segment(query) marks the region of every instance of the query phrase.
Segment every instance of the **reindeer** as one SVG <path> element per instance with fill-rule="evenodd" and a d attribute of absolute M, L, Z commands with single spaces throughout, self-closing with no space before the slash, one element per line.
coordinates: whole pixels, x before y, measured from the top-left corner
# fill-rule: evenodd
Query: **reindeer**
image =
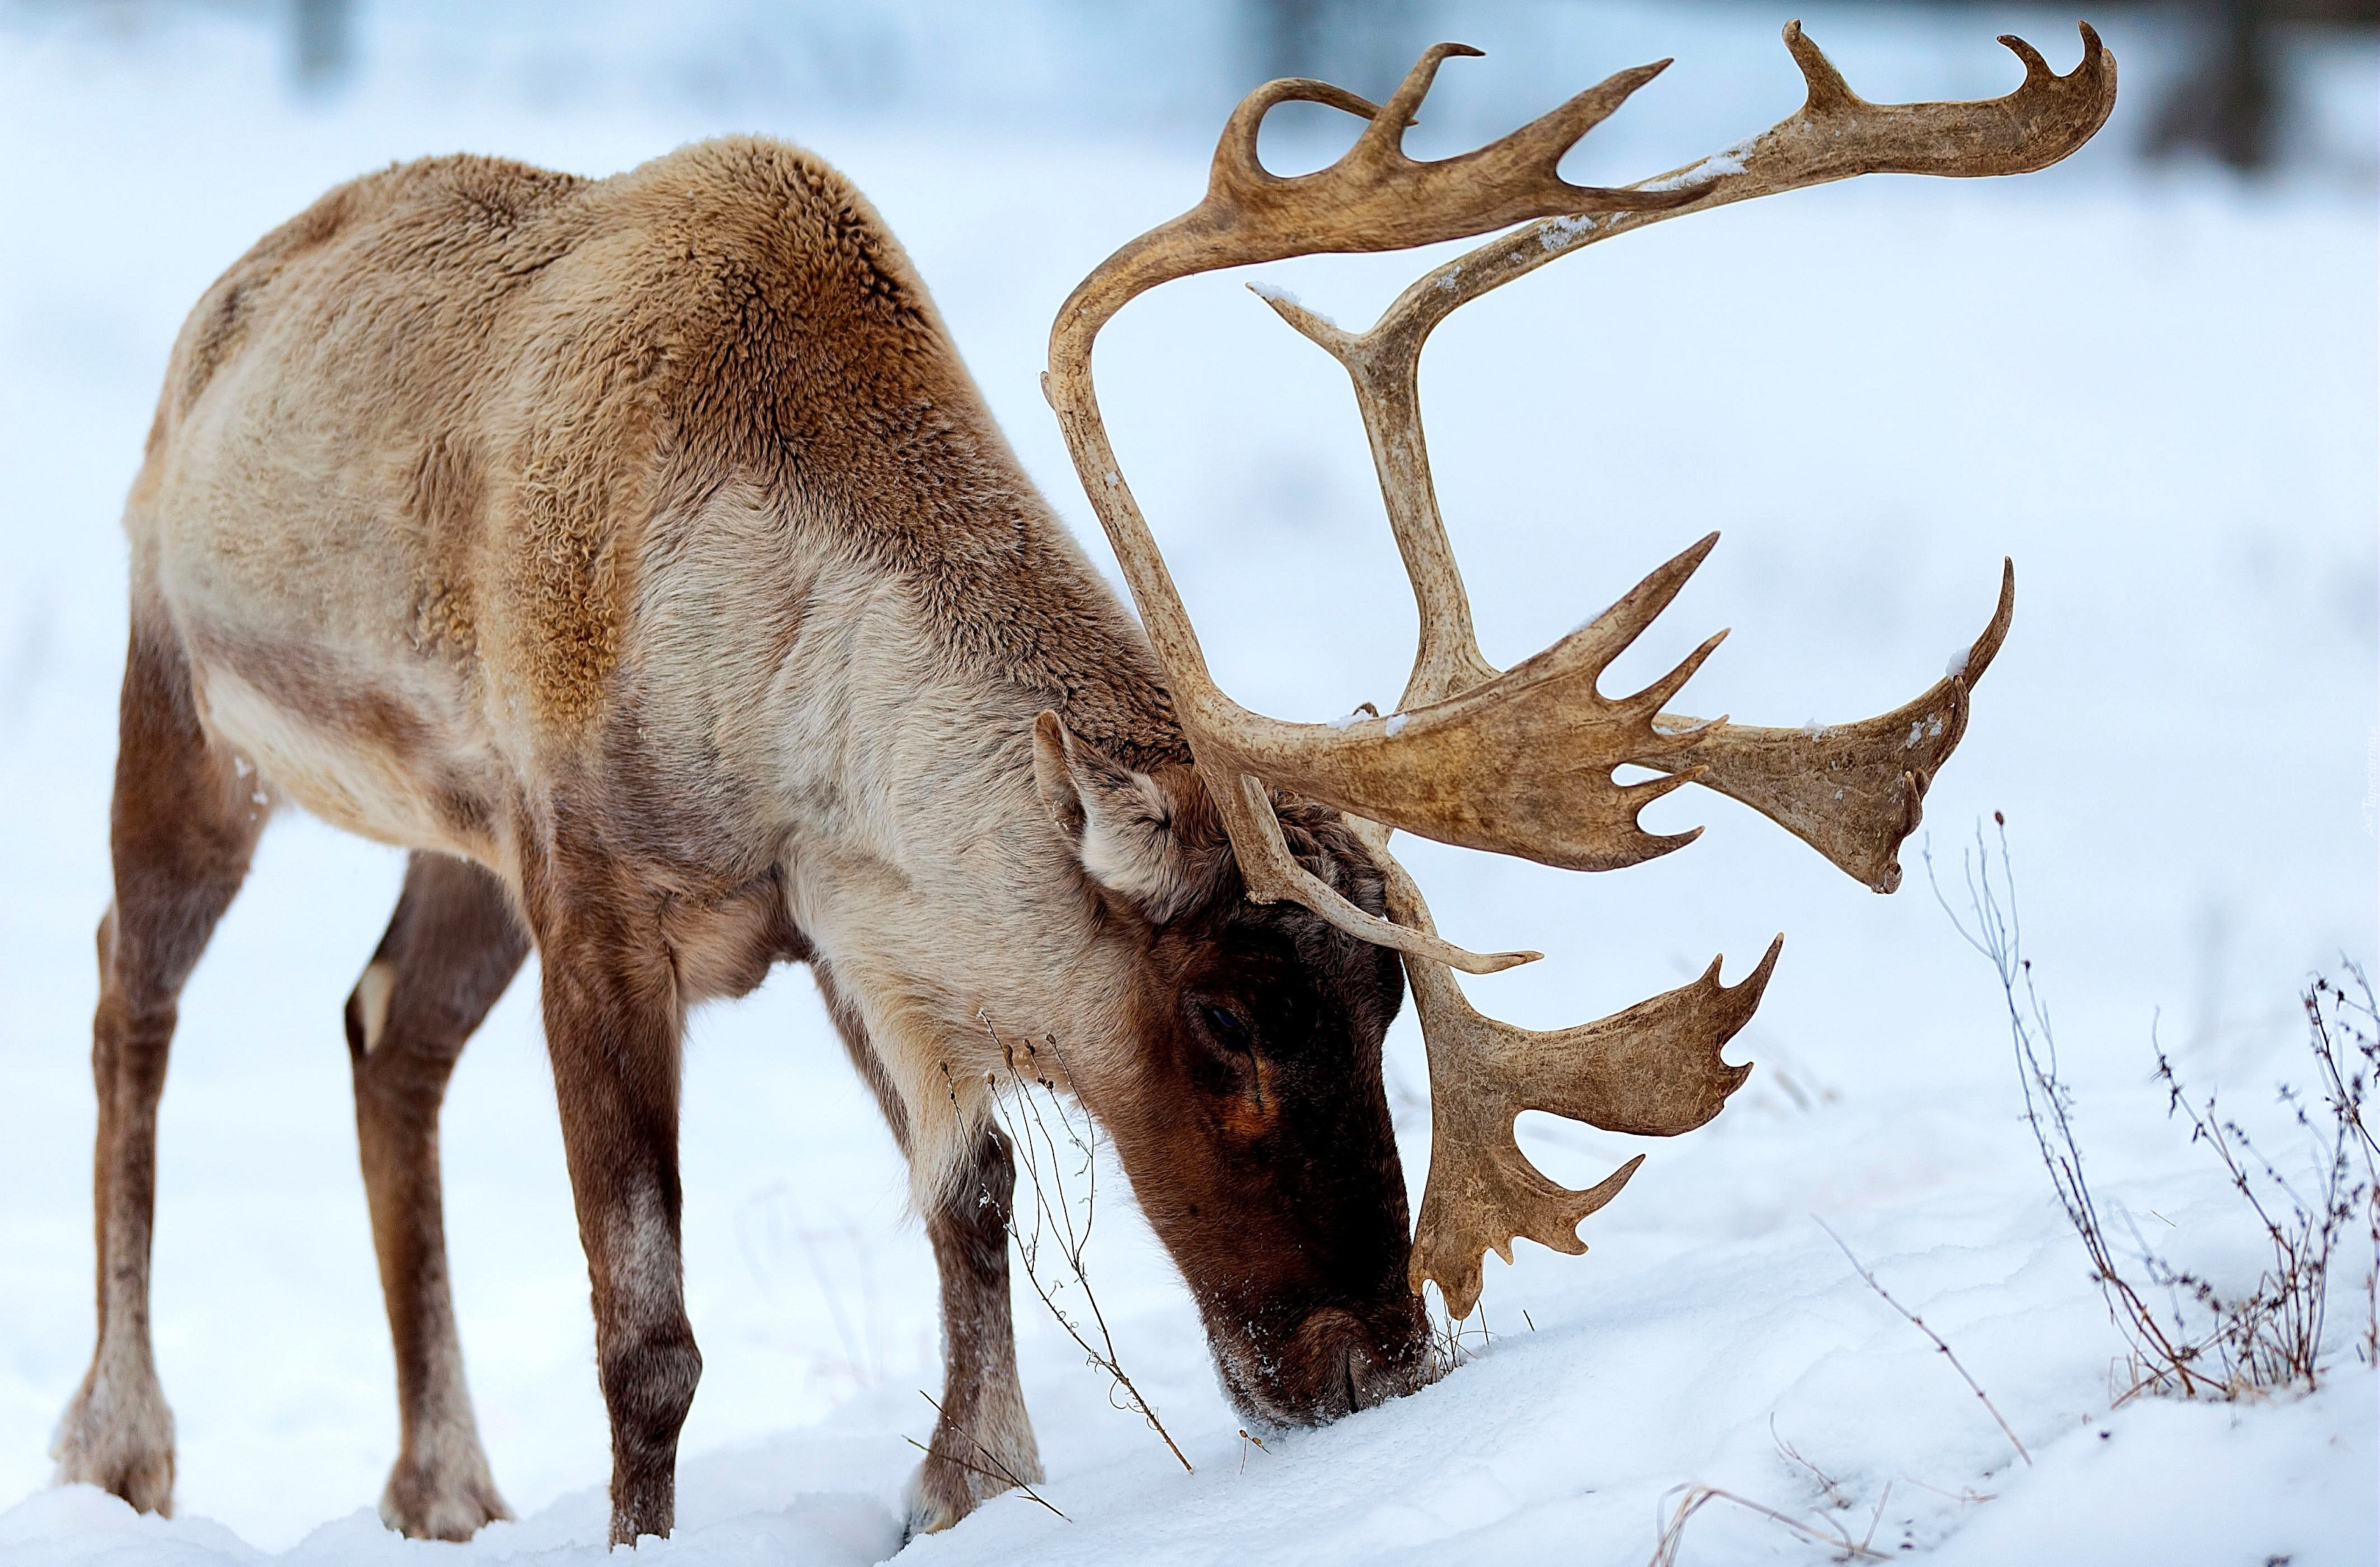
<path fill-rule="evenodd" d="M 1415 385 L 1422 345 L 1452 309 L 1560 255 L 1660 219 L 1875 170 L 1968 176 L 2040 169 L 2082 144 L 2111 110 L 2115 65 L 2086 25 L 2081 65 L 2060 77 L 2018 40 L 2025 82 L 1993 103 L 1872 105 L 1856 97 L 1795 25 L 1784 34 L 1809 88 L 1801 110 L 1753 141 L 1633 187 L 1579 188 L 1554 172 L 1564 152 L 1668 63 L 1621 73 L 1491 146 L 1437 164 L 1407 159 L 1400 138 L 1453 44 L 1429 49 L 1384 106 L 1314 80 L 1269 83 L 1230 116 L 1204 201 L 1102 262 L 1059 312 L 1045 388 L 1140 613 L 1135 626 L 1022 473 L 908 261 L 861 196 L 815 156 L 759 139 L 698 144 L 601 182 L 466 155 L 398 166 L 336 188 L 235 263 L 182 329 L 129 504 L 130 628 L 111 830 L 115 898 L 98 930 L 97 1351 L 58 1433 L 58 1472 L 162 1513 L 172 1505 L 174 1427 L 152 1360 L 147 1311 L 156 1114 L 178 994 L 283 803 L 411 853 L 395 914 L 346 1006 L 362 1166 L 396 1357 L 402 1434 L 381 1516 L 409 1536 L 459 1538 L 504 1515 L 468 1398 L 447 1280 L 435 1129 L 444 1084 L 463 1045 L 534 947 L 613 1438 L 612 1541 L 671 1532 L 675 1446 L 702 1365 L 682 1301 L 675 1142 L 682 1024 L 690 1005 L 750 990 L 777 962 L 806 962 L 902 1150 L 940 1269 L 947 1392 L 908 1506 L 912 1531 L 943 1528 L 1039 1464 L 1015 1373 L 1007 1257 L 1013 1163 L 987 1088 L 1008 1035 L 1062 1041 L 1069 1090 L 1101 1125 L 1197 1305 L 1224 1391 L 1253 1422 L 1321 1423 L 1417 1388 L 1437 1373 L 1420 1290 L 1433 1280 L 1457 1318 L 1476 1303 L 1482 1255 L 1524 1236 L 1565 1252 L 1640 1162 L 1580 1193 L 1547 1181 L 1512 1141 L 1521 1109 L 1665 1136 L 1707 1122 L 1750 1069 L 1720 1058 L 1758 1002 L 1779 948 L 1733 987 L 1703 978 L 1601 1022 L 1536 1036 L 1474 1013 L 1454 980 L 1537 955 L 1473 954 L 1444 940 L 1388 844 L 1392 829 L 1577 869 L 1613 869 L 1682 846 L 1637 825 L 1643 805 L 1691 782 L 1756 807 L 1879 893 L 2010 620 L 2013 574 L 1964 665 L 1894 712 L 1828 730 L 1751 728 L 1664 711 L 1719 638 L 1633 697 L 1606 698 L 1597 676 L 1671 600 L 1714 542 L 1696 542 L 1577 632 L 1501 674 L 1482 660 L 1429 479 Z M 1107 441 L 1089 373 L 1099 328 L 1133 297 L 1173 277 L 1305 253 L 1391 249 L 1510 230 L 1415 283 L 1368 333 L 1345 332 L 1276 294 L 1272 307 L 1349 370 L 1422 616 L 1419 657 L 1396 712 L 1306 726 L 1255 715 L 1220 693 Z M 1434 1143 L 1414 1235 L 1380 1076 L 1380 1045 L 1409 977 L 1428 1042 Z M 1367 122 L 1330 169 L 1282 178 L 1257 161 L 1258 123 L 1285 100 L 1326 103 Z"/>

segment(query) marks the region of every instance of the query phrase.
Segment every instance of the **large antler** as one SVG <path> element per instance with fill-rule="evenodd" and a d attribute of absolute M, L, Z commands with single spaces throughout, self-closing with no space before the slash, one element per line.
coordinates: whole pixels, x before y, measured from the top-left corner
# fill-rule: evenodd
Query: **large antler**
<path fill-rule="evenodd" d="M 1881 169 L 1955 175 L 2026 172 L 2063 158 L 2104 123 L 2113 103 L 2114 65 L 2087 24 L 2078 69 L 2061 79 L 2022 40 L 2003 40 L 2027 65 L 2019 91 L 1996 103 L 1877 106 L 1858 99 L 1795 22 L 1783 34 L 1809 86 L 1803 108 L 1758 140 L 1640 186 L 1693 193 L 1677 208 L 1536 222 L 1439 267 L 1406 289 L 1368 333 L 1346 333 L 1276 290 L 1257 288 L 1274 310 L 1340 360 L 1354 383 L 1394 533 L 1415 590 L 1423 633 L 1400 710 L 1432 709 L 1499 678 L 1477 647 L 1467 599 L 1435 498 L 1418 402 L 1417 360 L 1432 329 L 1462 304 L 1586 244 L 1682 213 Z M 1599 1022 L 1548 1035 L 1520 1030 L 1476 1014 L 1445 967 L 1406 955 L 1433 1069 L 1433 1158 L 1410 1265 L 1413 1285 L 1436 1278 L 1451 1314 L 1466 1316 L 1477 1298 L 1481 1253 L 1524 1234 L 1561 1251 L 1583 1250 L 1574 1225 L 1618 1193 L 1636 1160 L 1586 1192 L 1570 1192 L 1545 1179 L 1519 1153 L 1511 1127 L 1521 1109 L 1548 1109 L 1609 1130 L 1673 1135 L 1709 1120 L 1748 1070 L 1721 1063 L 1718 1049 L 1750 1019 L 1779 951 L 1774 943 L 1751 978 L 1730 989 L 1718 984 L 1718 962 L 1699 981 Z M 1969 693 L 2005 639 L 2013 608 L 2013 565 L 2007 565 L 1993 621 L 1942 680 L 1912 703 L 1863 723 L 1802 729 L 1758 728 L 1659 714 L 1653 727 L 1679 743 L 1629 759 L 1718 789 L 1769 815 L 1863 882 L 1888 893 L 1900 883 L 1897 846 L 1917 824 L 1923 792 L 1965 731 Z M 1391 914 L 1402 923 L 1432 928 L 1417 887 L 1396 867 L 1389 870 Z M 1373 847 L 1387 864 L 1387 833 L 1377 832 Z"/>
<path fill-rule="evenodd" d="M 1446 56 L 1478 51 L 1444 43 L 1427 50 L 1384 107 L 1322 82 L 1279 80 L 1251 93 L 1232 115 L 1218 145 L 1206 200 L 1188 213 L 1127 244 L 1087 276 L 1059 310 L 1045 385 L 1088 494 L 1110 537 L 1171 688 L 1186 741 L 1206 777 L 1255 900 L 1293 899 L 1362 938 L 1473 972 L 1493 972 L 1537 954 L 1480 955 L 1365 913 L 1294 862 L 1269 808 L 1266 782 L 1432 838 L 1591 869 L 1627 865 L 1679 846 L 1692 836 L 1655 837 L 1635 827 L 1635 812 L 1678 781 L 1617 785 L 1610 771 L 1639 753 L 1665 754 L 1685 741 L 1656 733 L 1651 721 L 1708 650 L 1639 696 L 1614 703 L 1595 690 L 1596 677 L 1674 594 L 1693 563 L 1672 563 L 1607 615 L 1462 704 L 1340 727 L 1287 723 L 1244 710 L 1218 689 L 1149 528 L 1122 478 L 1098 408 L 1089 356 L 1099 328 L 1135 296 L 1172 277 L 1298 254 L 1396 249 L 1478 234 L 1536 217 L 1679 205 L 1692 191 L 1620 192 L 1569 185 L 1554 172 L 1562 154 L 1668 62 L 1620 73 L 1502 140 L 1458 158 L 1420 164 L 1402 152 L 1402 132 Z M 1257 159 L 1257 128 L 1270 107 L 1291 100 L 1317 101 L 1370 118 L 1353 148 L 1331 167 L 1294 178 L 1272 175 Z M 1504 786 L 1481 790 L 1476 780 L 1492 775 Z"/>
<path fill-rule="evenodd" d="M 1713 534 L 1661 567 L 1596 621 L 1502 674 L 1479 655 L 1466 598 L 1430 484 L 1415 378 L 1427 335 L 1452 309 L 1570 250 L 1669 215 L 1874 171 L 1975 176 L 2032 171 L 2061 159 L 2093 135 L 2113 107 L 2115 64 L 2085 24 L 2082 64 L 2060 78 L 2022 40 L 2002 39 L 2026 63 L 2026 81 L 2009 97 L 1982 103 L 1868 104 L 1853 93 L 1794 23 L 1784 33 L 1809 87 L 1802 110 L 1752 142 L 1621 190 L 1569 187 L 1552 172 L 1562 152 L 1669 62 L 1619 74 L 1504 140 L 1460 158 L 1418 164 L 1401 152 L 1402 133 L 1444 57 L 1477 52 L 1444 43 L 1427 51 L 1384 108 L 1318 81 L 1276 81 L 1248 96 L 1226 125 L 1205 201 L 1102 262 L 1061 309 L 1045 385 L 1088 494 L 1112 541 L 1175 698 L 1186 738 L 1221 812 L 1254 899 L 1293 898 L 1344 929 L 1403 954 L 1429 1050 L 1434 1151 L 1410 1269 L 1415 1289 L 1435 1278 L 1457 1318 L 1476 1302 L 1481 1253 L 1522 1235 L 1575 1253 L 1575 1223 L 1618 1193 L 1638 1160 L 1585 1192 L 1568 1192 L 1530 1167 L 1512 1138 L 1514 1118 L 1534 1107 L 1620 1132 L 1673 1136 L 1710 1119 L 1747 1072 L 1718 1054 L 1756 1008 L 1779 945 L 1738 986 L 1721 986 L 1717 961 L 1698 981 L 1597 1023 L 1548 1034 L 1512 1028 L 1471 1010 L 1447 966 L 1488 973 L 1536 954 L 1475 955 L 1440 941 L 1418 889 L 1388 851 L 1390 828 L 1576 869 L 1615 869 L 1681 846 L 1697 834 L 1647 834 L 1635 813 L 1658 795 L 1697 780 L 1762 809 L 1880 892 L 1898 884 L 1896 856 L 1928 781 L 1964 731 L 1969 689 L 2001 645 L 2012 608 L 2012 567 L 1991 625 L 1961 663 L 1916 702 L 1864 723 L 1803 732 L 1704 723 L 1659 711 L 1718 643 L 1715 636 L 1645 692 L 1614 700 L 1596 690 L 1597 678 L 1673 598 L 1716 541 Z M 1404 248 L 1487 231 L 1534 220 L 1415 283 L 1368 334 L 1348 334 L 1271 291 L 1273 308 L 1339 358 L 1354 382 L 1392 524 L 1420 605 L 1421 646 L 1398 713 L 1323 726 L 1287 724 L 1241 709 L 1217 689 L 1148 528 L 1121 478 L 1091 388 L 1090 350 L 1099 327 L 1139 291 L 1192 273 L 1296 254 Z M 1354 908 L 1291 857 L 1268 802 L 1267 781 L 1345 810 L 1387 877 L 1389 921 Z M 1255 158 L 1257 126 L 1271 105 L 1294 99 L 1325 103 L 1371 119 L 1352 151 L 1330 168 L 1293 179 L 1270 175 Z M 1630 786 L 1610 777 L 1626 761 L 1670 774 Z"/>
<path fill-rule="evenodd" d="M 1724 1063 L 1720 1051 L 1755 1014 L 1784 942 L 1780 934 L 1751 974 L 1732 987 L 1720 984 L 1718 958 L 1694 981 L 1597 1021 L 1551 1032 L 1530 1031 L 1486 1016 L 1472 1009 L 1448 967 L 1406 954 L 1431 1079 L 1432 1158 L 1409 1261 L 1409 1282 L 1416 1294 L 1435 1277 L 1451 1317 L 1467 1318 L 1480 1294 L 1482 1254 L 1492 1248 L 1509 1264 L 1512 1239 L 1522 1235 L 1572 1256 L 1585 1251 L 1575 1226 L 1618 1194 L 1644 1160 L 1637 1154 L 1595 1187 L 1572 1193 L 1536 1171 L 1517 1147 L 1513 1124 L 1524 1110 L 1544 1110 L 1615 1133 L 1677 1136 L 1712 1120 L 1752 1068 Z M 1389 909 L 1396 921 L 1427 930 L 1434 927 L 1419 888 L 1388 849 L 1389 832 L 1375 822 L 1353 824 L 1383 870 Z"/>

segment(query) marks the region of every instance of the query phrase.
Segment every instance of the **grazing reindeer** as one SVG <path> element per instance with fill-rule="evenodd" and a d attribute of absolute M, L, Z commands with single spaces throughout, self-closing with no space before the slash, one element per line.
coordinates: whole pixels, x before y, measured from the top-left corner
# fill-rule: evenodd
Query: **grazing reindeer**
<path fill-rule="evenodd" d="M 2082 66 L 2060 78 L 2022 43 L 2025 84 L 1991 103 L 1868 105 L 1789 27 L 1809 99 L 1791 119 L 1731 152 L 1621 190 L 1568 186 L 1556 161 L 1659 67 L 1622 73 L 1488 149 L 1417 164 L 1399 140 L 1451 44 L 1430 50 L 1384 107 L 1314 81 L 1272 82 L 1231 117 L 1204 202 L 1103 262 L 1060 312 L 1046 387 L 1141 611 L 1136 628 L 1031 487 L 985 410 L 921 284 L 861 196 L 811 155 L 759 140 L 715 141 L 597 183 L 470 156 L 399 166 L 342 187 L 262 241 L 208 292 L 180 335 L 129 505 L 131 612 L 95 1036 L 99 1344 L 58 1436 L 59 1474 L 167 1510 L 175 1452 L 146 1323 L 156 1110 L 178 996 L 279 801 L 412 853 L 398 908 L 346 1007 L 364 1175 L 396 1354 L 403 1435 L 382 1516 L 407 1534 L 455 1538 L 504 1513 L 475 1429 L 448 1296 L 435 1137 L 443 1087 L 464 1043 L 534 945 L 613 1442 L 613 1541 L 671 1530 L 675 1446 L 701 1367 L 682 1300 L 675 1141 L 681 1026 L 689 1005 L 749 990 L 777 961 L 806 961 L 906 1158 L 941 1271 L 948 1391 L 909 1522 L 933 1530 L 1038 1464 L 1015 1373 L 1005 1244 L 1014 1170 L 983 1087 L 999 1051 L 979 1020 L 1054 1039 L 1196 1297 L 1226 1391 L 1256 1421 L 1323 1422 L 1417 1386 L 1433 1373 L 1419 1287 L 1434 1278 L 1458 1317 L 1476 1301 L 1481 1254 L 1523 1234 L 1562 1250 L 1635 1165 L 1582 1194 L 1548 1183 L 1518 1154 L 1512 1118 L 1536 1107 L 1630 1133 L 1678 1134 L 1710 1118 L 1748 1069 L 1722 1063 L 1777 954 L 1732 989 L 1704 978 L 1602 1022 L 1539 1037 L 1480 1017 L 1451 979 L 1534 954 L 1474 955 L 1442 940 L 1387 844 L 1391 828 L 1581 869 L 1614 869 L 1682 845 L 1635 826 L 1642 804 L 1692 780 L 1756 806 L 1879 892 L 2009 623 L 2011 585 L 1964 665 L 1904 709 L 1816 733 L 1699 723 L 1660 711 L 1718 639 L 1635 697 L 1605 698 L 1596 677 L 1674 595 L 1711 545 L 1701 541 L 1551 650 L 1500 675 L 1482 661 L 1427 478 L 1414 375 L 1427 333 L 1454 307 L 1566 251 L 1667 216 L 1874 170 L 1973 176 L 2041 168 L 2086 140 L 2112 105 L 2114 65 L 2086 27 Z M 1421 655 L 1397 715 L 1305 727 L 1247 713 L 1218 691 L 1101 430 L 1088 370 L 1096 331 L 1134 295 L 1176 275 L 1304 253 L 1403 248 L 1524 225 L 1417 283 L 1368 334 L 1347 334 L 1277 297 L 1274 308 L 1350 370 L 1422 613 Z M 1401 1002 L 1400 956 L 1427 1027 L 1434 1092 L 1432 1168 L 1414 1239 L 1379 1074 L 1380 1040 Z M 1369 122 L 1331 169 L 1283 179 L 1254 156 L 1263 114 L 1292 98 L 1331 103 Z M 1623 762 L 1669 776 L 1617 786 Z"/>

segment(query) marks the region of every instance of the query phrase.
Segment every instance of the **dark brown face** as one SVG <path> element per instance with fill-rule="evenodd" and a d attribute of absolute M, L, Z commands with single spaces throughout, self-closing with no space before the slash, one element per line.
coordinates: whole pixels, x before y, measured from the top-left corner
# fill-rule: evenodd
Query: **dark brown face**
<path fill-rule="evenodd" d="M 1040 714 L 1034 734 L 1036 784 L 1050 820 L 1072 846 L 1114 938 L 1131 944 L 1138 972 L 1130 997 L 1132 1045 L 1119 1067 L 1103 1073 L 1092 1108 L 1111 1136 L 1141 1205 L 1196 1297 L 1224 1388 L 1249 1419 L 1269 1425 L 1321 1424 L 1420 1386 L 1432 1373 L 1427 1317 L 1407 1283 L 1409 1236 L 1405 1190 L 1382 1082 L 1381 1041 L 1402 1000 L 1402 972 L 1394 954 L 1340 933 L 1301 905 L 1250 904 L 1227 838 L 1196 772 L 1178 764 L 1135 771 L 1075 737 L 1054 713 Z M 1304 866 L 1368 912 L 1385 911 L 1378 870 L 1336 813 L 1309 803 L 1275 799 L 1286 843 Z"/>
<path fill-rule="evenodd" d="M 1150 931 L 1147 981 L 1137 1001 L 1144 1070 L 1107 1120 L 1142 1206 L 1196 1297 L 1222 1382 L 1242 1414 L 1272 1426 L 1321 1424 L 1419 1387 L 1429 1376 L 1427 1318 L 1406 1281 L 1409 1233 L 1405 1188 L 1382 1081 L 1381 1041 L 1402 999 L 1402 974 L 1394 954 L 1342 934 L 1299 905 L 1250 904 L 1229 871 L 1194 907 Z M 1302 859 L 1369 910 L 1381 909 L 1378 872 L 1335 820 L 1307 810 L 1292 814 L 1290 839 Z"/>

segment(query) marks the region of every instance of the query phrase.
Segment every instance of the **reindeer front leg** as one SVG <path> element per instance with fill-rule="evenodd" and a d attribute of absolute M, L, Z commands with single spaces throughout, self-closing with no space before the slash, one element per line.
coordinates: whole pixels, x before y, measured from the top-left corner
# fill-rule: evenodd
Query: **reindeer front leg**
<path fill-rule="evenodd" d="M 945 1376 L 940 1414 L 927 1455 L 909 1484 L 905 1520 L 905 1538 L 948 1529 L 994 1495 L 1045 1478 L 1017 1374 L 1009 1255 L 1015 1179 L 1012 1144 L 1000 1128 L 986 1122 L 976 1130 L 968 1159 L 931 1204 L 925 1220 L 939 1274 Z M 812 973 L 853 1063 L 870 1088 L 905 1158 L 917 1158 L 907 1109 L 859 1013 L 828 963 L 814 960 Z"/>
<path fill-rule="evenodd" d="M 553 856 L 568 868 L 539 877 L 525 891 L 540 953 L 544 1017 L 577 1217 L 592 1287 L 599 1373 L 613 1441 L 610 1543 L 633 1546 L 643 1536 L 667 1537 L 674 1527 L 674 1463 L 679 1434 L 695 1395 L 702 1364 L 684 1306 L 680 1230 L 681 1197 L 676 1147 L 683 1003 L 654 910 L 621 869 L 595 856 L 565 851 Z"/>
<path fill-rule="evenodd" d="M 1009 1239 L 1015 1174 L 1009 1139 L 988 1124 L 979 1130 L 968 1165 L 927 1219 L 940 1276 L 946 1386 L 929 1455 L 912 1482 L 905 1530 L 912 1537 L 950 1527 L 990 1497 L 1044 1477 L 1017 1375 L 1009 1261 Z"/>

